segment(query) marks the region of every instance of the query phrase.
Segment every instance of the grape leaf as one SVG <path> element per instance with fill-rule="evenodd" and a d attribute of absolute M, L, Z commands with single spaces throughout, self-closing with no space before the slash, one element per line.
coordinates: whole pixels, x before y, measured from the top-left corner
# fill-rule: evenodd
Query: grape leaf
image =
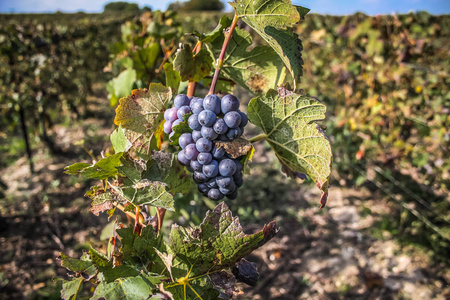
<path fill-rule="evenodd" d="M 242 258 L 261 246 L 275 235 L 278 230 L 274 221 L 265 226 L 263 230 L 251 235 L 245 235 L 237 217 L 233 217 L 229 209 L 223 201 L 212 211 L 208 211 L 205 218 L 200 226 L 188 230 L 177 225 L 173 225 L 170 233 L 170 239 L 169 246 L 178 258 L 186 264 L 188 268 L 192 268 L 192 273 L 197 275 L 204 274 L 229 267 L 233 265 Z"/>
<path fill-rule="evenodd" d="M 203 49 L 196 54 L 193 53 L 189 45 L 185 44 L 183 48 L 177 51 L 175 58 L 173 62 L 174 70 L 180 71 L 181 81 L 191 81 L 198 82 L 204 77 L 209 75 L 212 69 L 212 59 L 210 55 L 207 50 Z"/>
<path fill-rule="evenodd" d="M 107 85 L 107 90 L 109 94 L 110 103 L 111 107 L 114 107 L 119 99 L 126 96 L 130 93 L 134 83 L 137 78 L 136 71 L 131 68 L 121 72 L 117 77 L 109 81 Z"/>
<path fill-rule="evenodd" d="M 132 146 L 130 142 L 127 140 L 124 131 L 124 129 L 120 126 L 110 135 L 110 139 L 113 146 L 115 152 L 124 152 L 128 151 L 131 146 Z"/>
<path fill-rule="evenodd" d="M 295 90 L 302 74 L 302 67 L 303 61 L 301 56 L 301 52 L 303 48 L 300 40 L 296 34 L 290 30 L 294 25 L 300 21 L 300 12 L 303 14 L 303 10 L 299 11 L 296 6 L 292 5 L 290 0 L 237 0 L 230 3 L 233 7 L 237 15 L 241 19 L 252 28 L 277 52 L 291 74 Z"/>
<path fill-rule="evenodd" d="M 120 278 L 123 278 L 136 276 L 140 273 L 135 267 L 128 265 L 123 264 L 116 266 L 114 266 L 112 261 L 111 261 L 104 255 L 91 247 L 89 250 L 89 255 L 93 263 L 102 274 L 105 281 L 108 282 L 112 282 Z"/>
<path fill-rule="evenodd" d="M 264 45 L 255 47 L 249 51 L 246 50 L 254 43 L 250 33 L 237 27 L 230 40 L 224 60 L 222 70 L 223 76 L 229 79 L 256 94 L 264 94 L 269 90 L 288 82 L 292 82 L 289 73 L 287 73 L 283 62 L 277 53 L 271 47 Z M 218 59 L 224 39 L 223 33 L 215 39 L 208 47 L 216 59 Z"/>
<path fill-rule="evenodd" d="M 177 94 L 180 85 L 181 79 L 179 72 L 175 71 L 173 65 L 173 63 L 167 63 L 162 67 L 164 67 L 166 78 L 166 85 L 172 89 L 172 93 Z"/>
<path fill-rule="evenodd" d="M 96 163 L 92 165 L 87 164 L 83 163 L 76 163 L 70 166 L 65 167 L 65 173 L 71 175 L 77 175 L 79 174 L 86 178 L 103 180 L 114 176 L 118 174 L 117 167 L 121 165 L 120 159 L 124 153 L 120 152 L 110 156 L 103 158 Z"/>
<path fill-rule="evenodd" d="M 236 139 L 232 141 L 225 141 L 223 142 L 219 141 L 214 143 L 215 147 L 219 149 L 224 148 L 229 155 L 234 159 L 245 155 L 246 156 L 251 150 L 252 152 L 253 145 L 246 139 L 241 137 Z"/>
<path fill-rule="evenodd" d="M 134 277 L 122 278 L 110 283 L 101 282 L 95 290 L 91 300 L 104 299 L 115 299 L 132 300 L 136 300 L 143 299 L 141 300 L 153 299 L 152 294 L 156 284 L 160 283 L 163 278 L 162 276 L 151 276 L 143 274 Z"/>
<path fill-rule="evenodd" d="M 61 261 L 61 265 L 67 269 L 74 272 L 79 275 L 88 280 L 93 277 L 97 273 L 97 269 L 96 268 L 92 262 L 86 259 L 78 259 L 72 258 L 67 256 L 62 253 L 59 254 L 61 255 L 57 258 Z"/>
<path fill-rule="evenodd" d="M 79 292 L 82 288 L 83 282 L 83 278 L 79 277 L 69 281 L 63 280 L 62 288 L 61 293 L 61 298 L 65 300 L 74 300 L 76 299 Z"/>
<path fill-rule="evenodd" d="M 163 119 L 163 115 L 167 102 L 171 100 L 172 94 L 171 89 L 167 88 L 160 84 L 151 83 L 149 89 L 143 89 L 133 90 L 132 95 L 119 100 L 120 104 L 116 109 L 116 116 L 114 122 L 117 125 L 122 126 L 125 136 L 135 149 L 142 150 L 142 148 L 150 143 L 150 139 L 153 133 Z"/>
<path fill-rule="evenodd" d="M 193 114 L 192 113 L 188 113 L 184 115 L 183 118 L 184 121 L 180 122 L 179 124 L 172 127 L 172 130 L 174 133 L 171 138 L 171 145 L 178 146 L 179 144 L 179 137 L 184 133 L 192 133 L 193 130 L 189 127 L 188 122 L 189 117 Z"/>
<path fill-rule="evenodd" d="M 233 94 L 235 83 L 235 82 L 229 79 L 220 77 L 217 81 L 215 89 L 215 93 L 220 94 Z M 212 82 L 212 78 L 208 78 L 204 77 L 202 81 L 203 85 L 209 90 L 210 87 Z"/>
<path fill-rule="evenodd" d="M 331 161 L 332 155 L 330 143 L 320 128 L 314 121 L 325 119 L 326 106 L 317 99 L 290 92 L 285 89 L 280 88 L 278 92 L 274 90 L 269 91 L 265 96 L 260 96 L 252 99 L 249 104 L 248 109 L 248 115 L 250 122 L 262 128 L 267 136 L 266 139 L 274 151 L 281 163 L 293 172 L 298 172 L 308 174 L 323 192 L 321 203 L 321 208 L 325 205 L 328 192 L 328 186 L 331 169 Z"/>

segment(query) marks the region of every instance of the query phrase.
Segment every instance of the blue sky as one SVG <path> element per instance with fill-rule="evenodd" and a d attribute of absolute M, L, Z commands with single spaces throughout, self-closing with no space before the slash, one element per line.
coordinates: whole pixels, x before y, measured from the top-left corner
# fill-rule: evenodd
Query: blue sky
<path fill-rule="evenodd" d="M 337 15 L 350 14 L 359 11 L 372 15 L 381 14 L 402 13 L 406 13 L 410 11 L 425 10 L 435 14 L 450 14 L 450 0 L 352 0 L 292 0 L 293 4 L 300 5 L 311 8 L 312 12 Z M 65 12 L 75 12 L 79 11 L 92 12 L 101 12 L 104 5 L 111 1 L 105 0 L 0 0 L 0 12 L 6 13 L 13 12 L 39 13 L 40 12 L 53 12 L 57 10 Z M 141 7 L 145 5 L 149 6 L 156 10 L 157 9 L 165 10 L 170 2 L 174 0 L 136 0 L 128 2 L 138 3 Z M 230 6 L 226 4 L 227 10 L 231 10 Z"/>

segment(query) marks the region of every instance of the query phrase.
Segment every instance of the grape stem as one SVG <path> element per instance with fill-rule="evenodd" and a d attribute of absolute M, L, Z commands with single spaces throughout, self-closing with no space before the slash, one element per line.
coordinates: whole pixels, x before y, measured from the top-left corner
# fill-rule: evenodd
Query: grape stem
<path fill-rule="evenodd" d="M 215 71 L 210 88 L 209 93 L 210 94 L 214 94 L 216 85 L 219 77 L 220 72 L 223 66 L 224 59 L 226 51 L 227 48 L 233 32 L 236 26 L 238 21 L 238 17 L 236 13 L 235 14 L 232 23 L 229 28 L 228 31 L 225 35 L 225 39 L 218 59 Z"/>
<path fill-rule="evenodd" d="M 267 138 L 268 136 L 265 134 L 259 134 L 259 135 L 252 137 L 254 138 L 249 139 L 250 144 L 251 143 L 254 143 Z"/>

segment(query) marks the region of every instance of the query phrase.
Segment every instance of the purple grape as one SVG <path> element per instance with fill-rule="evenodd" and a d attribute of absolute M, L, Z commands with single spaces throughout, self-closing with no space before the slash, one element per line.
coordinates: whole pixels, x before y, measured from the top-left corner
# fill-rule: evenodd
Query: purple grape
<path fill-rule="evenodd" d="M 220 176 L 216 178 L 217 185 L 222 189 L 226 189 L 234 191 L 235 187 L 235 183 L 232 177 L 228 176 L 229 177 Z M 192 165 L 192 162 L 191 163 Z"/>
<path fill-rule="evenodd" d="M 193 130 L 201 130 L 201 125 L 198 121 L 198 114 L 194 114 L 189 117 L 188 122 L 189 127 Z"/>
<path fill-rule="evenodd" d="M 218 135 L 214 130 L 212 127 L 208 127 L 204 126 L 201 129 L 201 133 L 203 137 L 209 140 L 213 140 L 217 139 Z"/>
<path fill-rule="evenodd" d="M 182 150 L 178 152 L 177 157 L 178 160 L 180 164 L 185 166 L 189 164 L 190 162 L 188 158 L 186 158 L 184 151 L 185 150 Z"/>
<path fill-rule="evenodd" d="M 223 176 L 232 176 L 236 171 L 236 166 L 235 162 L 231 159 L 226 158 L 221 161 L 219 165 L 219 173 Z M 189 157 L 186 152 L 187 159 Z"/>
<path fill-rule="evenodd" d="M 189 164 L 188 164 L 185 166 L 187 170 L 191 173 L 193 173 L 194 172 L 192 168 L 190 166 L 190 161 Z"/>
<path fill-rule="evenodd" d="M 198 191 L 203 194 L 207 194 L 208 193 L 210 189 L 206 184 L 202 183 L 201 183 L 199 184 L 198 185 Z"/>
<path fill-rule="evenodd" d="M 222 118 L 220 118 L 214 123 L 213 127 L 214 131 L 218 134 L 225 134 L 228 130 L 229 129 L 225 122 Z"/>
<path fill-rule="evenodd" d="M 244 112 L 240 111 L 238 111 L 241 116 L 241 122 L 239 126 L 242 128 L 244 128 L 248 123 L 248 117 Z"/>
<path fill-rule="evenodd" d="M 212 153 L 213 158 L 218 159 L 222 158 L 226 152 L 227 151 L 223 148 L 219 148 L 213 147 L 212 151 L 211 155 Z"/>
<path fill-rule="evenodd" d="M 221 141 L 226 142 L 230 140 L 227 136 L 226 134 L 223 134 L 219 135 L 218 139 Z"/>
<path fill-rule="evenodd" d="M 177 110 L 178 112 L 177 108 L 174 107 L 167 110 L 167 117 L 166 121 L 171 122 L 173 122 L 178 119 L 177 114 Z M 166 113 L 165 111 L 165 115 L 166 117 Z"/>
<path fill-rule="evenodd" d="M 197 159 L 199 163 L 203 165 L 211 163 L 212 157 L 211 153 L 207 152 L 202 152 L 198 155 Z"/>
<path fill-rule="evenodd" d="M 203 101 L 203 106 L 205 110 L 209 110 L 214 112 L 217 116 L 221 111 L 221 100 L 217 95 L 211 94 L 205 97 Z"/>
<path fill-rule="evenodd" d="M 197 184 L 205 182 L 209 179 L 208 178 L 203 172 L 194 172 L 193 175 L 194 182 L 198 183 Z"/>
<path fill-rule="evenodd" d="M 198 118 L 199 123 L 203 126 L 212 127 L 215 122 L 217 117 L 215 113 L 212 111 L 208 110 L 204 110 L 199 113 Z"/>
<path fill-rule="evenodd" d="M 238 193 L 238 189 L 235 189 L 235 191 L 228 195 L 225 196 L 230 200 L 234 200 L 237 199 Z"/>
<path fill-rule="evenodd" d="M 229 94 L 223 97 L 221 101 L 221 110 L 223 114 L 225 114 L 231 111 L 236 111 L 239 109 L 240 103 L 238 99 L 234 96 Z"/>
<path fill-rule="evenodd" d="M 237 127 L 237 128 L 228 129 L 230 130 L 226 133 L 227 138 L 230 138 L 228 139 L 233 140 L 241 136 L 242 130 L 241 132 L 241 128 Z"/>
<path fill-rule="evenodd" d="M 180 125 L 178 124 L 182 122 L 182 120 L 178 119 L 177 119 L 172 123 L 172 130 L 175 126 Z"/>
<path fill-rule="evenodd" d="M 187 159 L 192 160 L 196 160 L 199 153 L 194 143 L 187 145 L 184 150 L 185 155 Z"/>
<path fill-rule="evenodd" d="M 243 169 L 242 163 L 238 160 L 237 159 L 235 160 L 234 161 L 236 165 L 236 169 L 235 174 L 241 174 Z"/>
<path fill-rule="evenodd" d="M 179 146 L 183 149 L 185 149 L 186 146 L 190 144 L 193 144 L 194 142 L 193 138 L 191 133 L 183 133 L 179 138 Z"/>
<path fill-rule="evenodd" d="M 243 179 L 242 175 L 238 177 L 237 178 L 233 176 L 233 177 L 235 184 L 238 188 L 242 186 L 243 184 Z"/>
<path fill-rule="evenodd" d="M 196 147 L 199 152 L 210 152 L 212 148 L 212 143 L 211 141 L 206 139 L 207 138 L 201 138 L 196 141 Z"/>
<path fill-rule="evenodd" d="M 199 98 L 193 98 L 191 101 L 190 106 L 191 110 L 194 114 L 198 114 L 202 111 L 204 110 L 203 103 L 203 99 Z"/>
<path fill-rule="evenodd" d="M 224 198 L 224 195 L 217 189 L 210 189 L 208 193 L 208 198 L 209 198 L 213 200 L 220 200 Z"/>
<path fill-rule="evenodd" d="M 231 128 L 238 128 L 241 122 L 241 115 L 236 111 L 231 111 L 227 113 L 226 113 L 223 119 L 228 127 Z"/>
<path fill-rule="evenodd" d="M 206 185 L 210 188 L 218 188 L 218 185 L 216 181 L 216 178 L 213 178 L 209 180 L 206 183 Z"/>
<path fill-rule="evenodd" d="M 174 100 L 174 106 L 178 109 L 182 107 L 182 106 L 189 105 L 190 101 L 190 100 L 187 96 L 183 94 L 180 94 L 176 96 Z"/>
<path fill-rule="evenodd" d="M 180 107 L 178 110 L 177 115 L 178 119 L 182 120 L 183 122 L 183 116 L 188 113 L 191 113 L 191 109 L 190 108 L 188 105 L 187 105 Z"/>
<path fill-rule="evenodd" d="M 198 141 L 198 139 L 202 138 L 202 136 L 201 131 L 194 130 L 192 133 L 192 137 L 194 141 L 194 142 Z"/>
<path fill-rule="evenodd" d="M 172 122 L 166 121 L 163 126 L 163 129 L 166 134 L 170 134 L 172 131 Z"/>
<path fill-rule="evenodd" d="M 166 109 L 164 112 L 164 118 L 167 122 L 169 119 L 169 114 L 171 110 L 170 109 Z"/>
<path fill-rule="evenodd" d="M 211 178 L 216 177 L 219 173 L 219 163 L 215 160 L 213 160 L 208 164 L 203 165 L 203 172 L 207 177 Z"/>
<path fill-rule="evenodd" d="M 190 168 L 191 167 L 193 171 L 198 172 L 202 172 L 203 166 L 196 160 L 191 160 L 190 164 Z"/>

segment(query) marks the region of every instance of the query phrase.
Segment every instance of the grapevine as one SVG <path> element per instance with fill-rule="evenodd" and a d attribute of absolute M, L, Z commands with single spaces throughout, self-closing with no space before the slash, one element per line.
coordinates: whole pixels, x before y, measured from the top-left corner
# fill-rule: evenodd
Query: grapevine
<path fill-rule="evenodd" d="M 70 281 L 64 281 L 62 295 L 64 299 L 74 299 L 85 280 L 96 284 L 92 299 L 129 299 L 133 294 L 133 299 L 228 299 L 239 293 L 232 282 L 239 280 L 254 285 L 258 276 L 256 265 L 243 259 L 247 255 L 273 238 L 279 229 L 274 221 L 252 234 L 245 234 L 238 218 L 234 216 L 226 204 L 229 200 L 239 201 L 238 189 L 244 185 L 243 176 L 251 170 L 249 164 L 255 150 L 252 143 L 264 140 L 271 146 L 286 175 L 293 178 L 301 173 L 309 176 L 321 191 L 320 207 L 324 206 L 327 200 L 331 158 L 331 147 L 323 132 L 314 122 L 324 118 L 326 106 L 316 99 L 302 94 L 298 89 L 302 63 L 301 42 L 291 28 L 303 19 L 308 9 L 292 5 L 288 0 L 255 1 L 238 0 L 231 3 L 236 12 L 233 19 L 224 16 L 213 31 L 205 34 L 195 31 L 190 35 L 196 39 L 194 46 L 186 40 L 175 52 L 168 46 L 161 63 L 165 72 L 165 85 L 153 81 L 148 88 L 132 89 L 131 94 L 120 98 L 114 89 L 111 105 L 118 101 L 114 122 L 117 127 L 111 135 L 112 151 L 94 163 L 76 163 L 66 168 L 66 173 L 101 180 L 101 184 L 92 187 L 86 195 L 92 199 L 92 211 L 96 214 L 105 210 L 111 217 L 117 208 L 132 218 L 133 225 L 127 226 L 117 221 L 106 255 L 92 248 L 80 260 L 61 255 L 62 265 L 77 275 Z M 176 194 L 190 195 L 193 181 L 200 194 L 214 201 L 224 200 L 208 212 L 200 225 L 189 228 L 174 224 L 169 230 L 163 227 L 166 210 L 175 211 Z M 230 83 L 237 84 L 255 94 L 246 107 L 231 93 L 216 93 L 217 86 L 230 91 Z M 258 46 L 247 52 L 252 42 L 249 33 L 237 26 L 239 19 L 248 25 L 267 42 L 269 46 Z M 247 140 L 244 130 L 249 122 L 264 132 Z M 196 87 L 201 84 L 210 90 L 203 98 L 195 96 Z M 133 74 L 128 78 L 134 79 L 139 75 L 130 68 L 123 74 Z M 140 78 L 155 79 L 151 71 Z M 186 93 L 181 92 L 183 86 L 187 86 Z M 144 46 L 137 54 L 147 51 Z"/>

